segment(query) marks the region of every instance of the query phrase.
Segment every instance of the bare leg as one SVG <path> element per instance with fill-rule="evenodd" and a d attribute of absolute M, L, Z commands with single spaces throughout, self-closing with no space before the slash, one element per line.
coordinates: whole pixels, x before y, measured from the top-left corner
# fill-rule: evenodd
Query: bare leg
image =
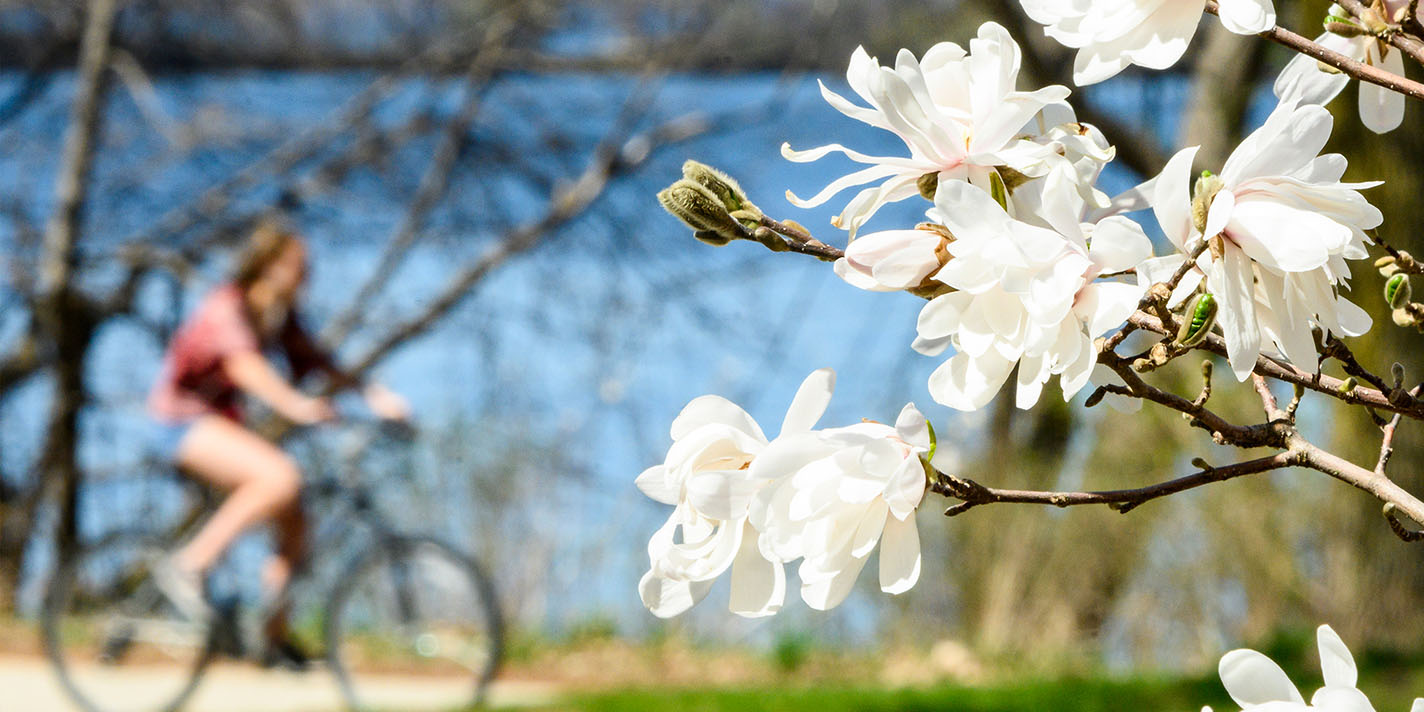
<path fill-rule="evenodd" d="M 180 443 L 176 464 L 195 479 L 231 492 L 213 516 L 192 539 L 177 552 L 175 558 L 177 564 L 191 571 L 205 571 L 213 566 L 240 534 L 256 523 L 274 517 L 289 524 L 282 527 L 282 556 L 300 552 L 302 527 L 292 527 L 289 522 L 300 521 L 300 514 L 279 516 L 298 510 L 300 472 L 292 459 L 275 446 L 243 427 L 220 416 L 206 416 L 195 423 Z M 284 586 L 293 561 L 289 559 L 273 569 L 272 582 Z"/>
<path fill-rule="evenodd" d="M 277 549 L 265 563 L 262 573 L 262 582 L 264 590 L 275 599 L 285 589 L 293 574 L 304 558 L 306 538 L 306 518 L 300 505 L 295 503 L 279 512 L 274 521 L 277 538 Z M 268 639 L 274 641 L 286 639 L 288 631 L 288 609 L 285 601 L 281 607 L 270 612 L 265 628 L 265 634 Z"/>

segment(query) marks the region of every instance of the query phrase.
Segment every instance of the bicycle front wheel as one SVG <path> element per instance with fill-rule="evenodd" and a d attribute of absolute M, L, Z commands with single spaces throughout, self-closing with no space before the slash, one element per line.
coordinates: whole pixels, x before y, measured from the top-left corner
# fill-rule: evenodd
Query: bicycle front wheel
<path fill-rule="evenodd" d="M 503 644 L 502 622 L 491 583 L 474 560 L 443 543 L 423 538 L 397 538 L 384 541 L 338 580 L 327 619 L 327 644 L 330 665 L 352 709 L 453 710 L 480 704 L 499 663 Z"/>
<path fill-rule="evenodd" d="M 161 539 L 141 534 L 118 533 L 85 548 L 57 571 L 47 592 L 41 618 L 46 651 L 66 692 L 85 712 L 152 712 L 176 710 L 192 692 L 213 651 L 208 624 L 186 620 L 162 595 L 151 576 L 151 568 L 166 552 Z"/>

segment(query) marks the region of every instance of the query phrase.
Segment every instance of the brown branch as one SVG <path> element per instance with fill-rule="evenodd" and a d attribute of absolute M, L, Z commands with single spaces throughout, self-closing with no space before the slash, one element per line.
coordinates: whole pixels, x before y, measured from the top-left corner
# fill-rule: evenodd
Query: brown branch
<path fill-rule="evenodd" d="M 1363 405 L 1393 413 L 1400 413 L 1415 420 L 1424 420 L 1424 409 L 1419 400 L 1407 396 L 1403 399 L 1391 400 L 1389 395 L 1379 390 L 1358 385 L 1347 392 L 1341 392 L 1343 380 L 1320 373 L 1309 373 L 1291 365 L 1260 356 L 1253 371 L 1265 377 L 1287 382 L 1350 404 Z M 1129 322 L 1139 328 L 1165 335 L 1171 334 L 1156 317 L 1140 311 L 1129 317 Z M 1227 354 L 1224 341 L 1220 336 L 1213 334 L 1195 348 L 1223 356 Z"/>
<path fill-rule="evenodd" d="M 973 481 L 936 472 L 930 487 L 932 492 L 962 500 L 945 511 L 946 516 L 954 516 L 980 505 L 994 503 L 1029 503 L 1063 507 L 1102 504 L 1125 513 L 1149 501 L 1213 483 L 1274 470 L 1299 464 L 1299 456 L 1292 452 L 1281 452 L 1273 455 L 1220 467 L 1208 467 L 1192 474 L 1141 488 L 1097 491 L 1040 491 L 994 488 L 985 486 Z"/>
<path fill-rule="evenodd" d="M 1190 424 L 1208 431 L 1216 442 L 1243 447 L 1279 446 L 1282 441 L 1264 426 L 1243 426 L 1232 423 L 1213 411 L 1205 407 L 1204 402 L 1192 401 L 1149 385 L 1134 371 L 1125 359 L 1112 352 L 1106 352 L 1099 355 L 1100 363 L 1110 368 L 1122 378 L 1127 385 L 1105 384 L 1098 386 L 1106 392 L 1147 400 L 1180 412 L 1189 417 Z"/>
<path fill-rule="evenodd" d="M 1393 31 L 1385 34 L 1384 39 L 1418 63 L 1424 64 L 1424 43 L 1418 38 L 1404 32 Z M 1357 18 L 1361 18 L 1370 10 L 1367 6 L 1358 0 L 1334 0 L 1334 2 L 1344 8 Z M 1393 18 L 1382 18 L 1387 22 L 1393 22 Z M 1416 18 L 1411 17 L 1407 19 L 1412 21 Z"/>
<path fill-rule="evenodd" d="M 1289 30 L 1277 26 L 1258 35 L 1329 65 L 1354 78 L 1390 89 L 1415 99 L 1424 100 L 1424 85 L 1333 51 Z M 1217 15 L 1218 9 L 1216 0 L 1207 0 L 1206 11 Z"/>

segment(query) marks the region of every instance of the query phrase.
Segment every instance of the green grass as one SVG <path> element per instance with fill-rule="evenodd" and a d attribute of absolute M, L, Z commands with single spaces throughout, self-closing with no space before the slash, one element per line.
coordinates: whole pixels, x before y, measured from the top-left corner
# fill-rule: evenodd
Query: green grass
<path fill-rule="evenodd" d="M 583 710 L 589 712 L 710 712 L 760 710 L 771 712 L 1006 712 L 1091 712 L 1156 711 L 1197 712 L 1204 703 L 1223 710 L 1231 705 L 1215 678 L 1194 680 L 1060 680 L 981 687 L 944 686 L 921 689 L 886 690 L 826 687 L 724 690 L 630 690 L 574 696 L 548 710 Z"/>

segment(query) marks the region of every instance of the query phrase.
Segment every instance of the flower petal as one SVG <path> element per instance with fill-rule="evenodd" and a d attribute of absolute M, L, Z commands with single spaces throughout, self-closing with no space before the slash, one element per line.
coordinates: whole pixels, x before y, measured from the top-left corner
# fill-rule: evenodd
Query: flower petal
<path fill-rule="evenodd" d="M 650 571 L 643 576 L 639 584 L 640 598 L 649 611 L 659 618 L 670 618 L 685 612 L 705 597 L 711 588 L 712 581 L 680 581 L 657 576 Z"/>
<path fill-rule="evenodd" d="M 1329 625 L 1321 625 L 1317 631 L 1317 639 L 1324 682 L 1328 686 L 1352 688 L 1356 686 L 1358 679 L 1357 669 L 1352 656 L 1344 642 Z"/>
<path fill-rule="evenodd" d="M 1219 672 L 1223 685 L 1232 699 L 1243 708 L 1275 701 L 1304 703 L 1302 696 L 1279 665 L 1261 653 L 1248 649 L 1236 649 L 1223 656 L 1219 664 Z"/>
<path fill-rule="evenodd" d="M 892 516 L 886 521 L 881 540 L 879 559 L 879 576 L 882 592 L 899 595 L 912 588 L 918 580 L 921 569 L 920 544 L 915 519 L 912 515 L 902 520 Z"/>
<path fill-rule="evenodd" d="M 1181 250 L 1194 232 L 1191 210 L 1191 166 L 1199 148 L 1192 147 L 1180 151 L 1171 158 L 1156 179 L 1152 189 L 1152 209 L 1167 238 Z"/>
<path fill-rule="evenodd" d="M 801 594 L 803 599 L 810 608 L 824 611 L 835 607 L 842 603 L 852 590 L 856 579 L 866 563 L 868 556 L 856 558 L 847 554 L 836 558 L 833 565 L 822 566 L 829 574 L 809 583 L 802 583 Z M 801 568 L 804 572 L 808 565 L 804 561 Z"/>
<path fill-rule="evenodd" d="M 1275 13 L 1272 0 L 1219 0 L 1218 15 L 1223 25 L 1233 33 L 1247 35 L 1264 32 L 1275 26 Z"/>
<path fill-rule="evenodd" d="M 1117 272 L 1133 268 L 1153 255 L 1150 240 L 1137 223 L 1125 217 L 1116 216 L 1103 219 L 1093 229 L 1091 242 L 1088 253 L 1093 262 L 1105 273 Z"/>
<path fill-rule="evenodd" d="M 780 434 L 809 431 L 824 413 L 833 395 L 835 384 L 835 371 L 829 368 L 823 368 L 812 372 L 799 387 L 781 425 Z"/>
<path fill-rule="evenodd" d="M 758 533 L 748 524 L 744 524 L 745 528 L 740 549 L 731 567 L 731 588 L 729 608 L 732 612 L 745 617 L 764 617 L 776 613 L 781 607 L 785 598 L 786 581 L 783 563 L 768 560 L 758 547 Z"/>
<path fill-rule="evenodd" d="M 763 485 L 763 481 L 752 480 L 742 471 L 711 471 L 695 473 L 686 482 L 688 500 L 697 512 L 709 518 L 726 521 L 740 519 L 746 516 L 753 497 L 758 489 Z"/>
<path fill-rule="evenodd" d="M 761 429 L 754 419 L 739 406 L 720 396 L 712 395 L 703 395 L 689 402 L 674 420 L 671 427 L 671 436 L 674 441 L 680 440 L 694 430 L 704 425 L 713 423 L 727 425 L 751 435 L 764 442 L 766 438 Z"/>
<path fill-rule="evenodd" d="M 666 468 L 662 465 L 656 465 L 646 469 L 636 478 L 635 483 L 639 490 L 654 500 L 664 504 L 677 505 L 681 498 L 681 483 L 670 482 Z"/>
<path fill-rule="evenodd" d="M 1219 302 L 1218 323 L 1223 328 L 1228 354 L 1228 360 L 1238 381 L 1244 381 L 1253 370 L 1260 350 L 1261 337 L 1254 310 L 1254 288 L 1253 269 L 1249 258 L 1234 244 L 1227 241 L 1222 259 L 1211 261 L 1208 286 Z"/>
<path fill-rule="evenodd" d="M 1015 362 L 990 351 L 976 358 L 961 352 L 939 366 L 931 375 L 929 381 L 929 390 L 936 402 L 963 411 L 974 411 L 989 403 L 1007 378 Z"/>
<path fill-rule="evenodd" d="M 1359 95 L 1359 115 L 1364 125 L 1370 130 L 1377 134 L 1387 133 L 1399 127 L 1403 122 L 1406 100 L 1404 95 L 1369 82 L 1360 82 Z M 1378 65 L 1384 70 L 1402 78 L 1405 74 L 1401 51 L 1392 47 L 1388 47 L 1384 56 L 1380 57 L 1379 41 L 1370 38 L 1370 55 L 1372 59 L 1379 58 Z"/>

